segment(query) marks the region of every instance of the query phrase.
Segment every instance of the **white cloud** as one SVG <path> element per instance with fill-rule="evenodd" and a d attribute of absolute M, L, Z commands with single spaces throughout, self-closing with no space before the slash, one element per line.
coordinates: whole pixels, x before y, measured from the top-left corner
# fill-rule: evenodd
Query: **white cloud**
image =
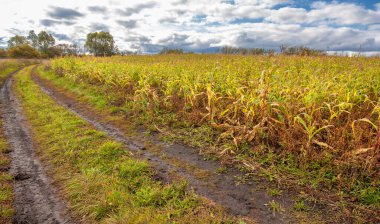
<path fill-rule="evenodd" d="M 308 18 L 309 22 L 321 20 L 330 20 L 330 21 L 340 25 L 359 24 L 368 24 L 379 23 L 380 19 L 380 10 L 377 6 L 377 11 L 366 9 L 361 6 L 351 3 L 340 3 L 334 2 L 330 3 L 322 2 L 316 2 L 312 4 L 312 9 L 309 14 Z"/>
<path fill-rule="evenodd" d="M 276 23 L 295 23 L 293 24 L 301 23 L 305 23 L 307 20 L 308 14 L 306 10 L 302 8 L 300 8 L 283 7 L 277 10 L 272 10 L 272 11 L 269 16 L 264 19 L 268 21 Z"/>
<path fill-rule="evenodd" d="M 109 30 L 114 36 L 117 43 L 121 49 L 127 49 L 147 51 L 156 50 L 164 46 L 182 47 L 191 50 L 198 50 L 229 45 L 247 47 L 254 47 L 277 48 L 282 44 L 295 45 L 305 45 L 317 48 L 335 50 L 354 50 L 362 46 L 369 51 L 380 51 L 380 3 L 374 5 L 374 9 L 368 9 L 352 3 L 338 2 L 315 2 L 310 5 L 310 10 L 295 7 L 296 0 L 237 0 L 233 1 L 205 0 L 135 1 L 105 0 L 65 0 L 40 0 L 37 5 L 35 1 L 25 0 L 0 0 L 2 7 L 0 30 L 1 45 L 8 38 L 15 34 L 25 34 L 32 29 L 37 31 L 47 30 L 64 39 L 70 38 L 74 41 L 83 43 L 87 33 L 100 30 Z"/>

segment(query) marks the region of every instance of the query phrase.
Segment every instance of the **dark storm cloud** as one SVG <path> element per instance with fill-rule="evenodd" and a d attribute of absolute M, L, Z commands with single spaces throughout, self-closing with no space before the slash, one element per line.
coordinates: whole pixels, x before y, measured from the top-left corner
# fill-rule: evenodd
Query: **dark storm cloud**
<path fill-rule="evenodd" d="M 119 9 L 118 8 L 117 13 L 123 16 L 131 16 L 132 14 L 136 14 L 140 12 L 145 9 L 152 8 L 158 3 L 152 2 L 146 2 L 148 3 L 143 3 L 133 6 L 135 7 L 130 7 L 123 10 Z"/>
<path fill-rule="evenodd" d="M 132 29 L 137 27 L 137 21 L 135 20 L 118 20 L 117 23 L 125 28 L 127 28 Z"/>
<path fill-rule="evenodd" d="M 47 27 L 52 27 L 52 26 L 61 24 L 68 25 L 68 26 L 71 25 L 75 24 L 75 22 L 69 21 L 62 21 L 47 19 L 42 19 L 41 21 L 40 19 L 40 24 Z"/>
<path fill-rule="evenodd" d="M 90 25 L 90 29 L 93 31 L 105 31 L 109 32 L 110 29 L 109 28 L 107 25 L 99 23 L 93 23 Z"/>
<path fill-rule="evenodd" d="M 89 6 L 88 9 L 90 12 L 95 13 L 105 13 L 107 12 L 107 8 L 106 7 L 98 6 Z"/>
<path fill-rule="evenodd" d="M 66 8 L 60 7 L 51 7 L 51 10 L 46 14 L 49 16 L 56 19 L 69 19 L 74 20 L 85 16 L 84 14 L 80 12 L 73 9 Z"/>

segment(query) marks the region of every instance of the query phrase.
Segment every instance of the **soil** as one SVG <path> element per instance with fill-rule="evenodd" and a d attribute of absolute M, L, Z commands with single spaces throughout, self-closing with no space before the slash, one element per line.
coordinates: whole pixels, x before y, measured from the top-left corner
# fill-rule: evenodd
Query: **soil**
<path fill-rule="evenodd" d="M 10 171 L 14 178 L 14 182 L 15 200 L 14 204 L 16 212 L 13 221 L 15 223 L 41 224 L 42 223 L 72 223 L 72 220 L 68 214 L 68 210 L 65 204 L 58 196 L 56 188 L 52 184 L 50 180 L 45 173 L 44 168 L 36 155 L 33 144 L 29 128 L 24 117 L 19 103 L 12 92 L 13 77 L 18 71 L 9 75 L 1 89 L 0 93 L 1 111 L 2 117 L 4 121 L 4 126 L 5 134 L 8 140 L 11 150 L 10 156 L 12 160 Z"/>
<path fill-rule="evenodd" d="M 97 129 L 106 133 L 114 139 L 125 143 L 126 147 L 134 154 L 147 159 L 154 169 L 161 180 L 169 182 L 177 175 L 188 181 L 189 185 L 197 194 L 207 198 L 217 204 L 225 208 L 230 214 L 254 220 L 259 223 L 298 223 L 292 213 L 293 201 L 291 195 L 285 192 L 280 196 L 275 197 L 269 196 L 265 190 L 258 184 L 253 181 L 244 181 L 240 183 L 236 180 L 241 180 L 246 179 L 243 173 L 232 167 L 222 174 L 218 174 L 217 170 L 221 167 L 218 161 L 205 161 L 197 149 L 176 143 L 172 144 L 168 144 L 161 142 L 158 138 L 153 136 L 147 137 L 143 135 L 130 137 L 116 125 L 106 119 L 86 103 L 79 101 L 65 92 L 60 90 L 49 81 L 37 75 L 33 69 L 32 74 L 32 78 L 40 87 L 43 91 L 54 99 L 59 104 L 66 108 L 92 125 Z M 273 213 L 269 205 L 272 201 L 279 203 L 284 211 Z M 153 148 L 160 149 L 158 154 L 148 148 L 153 146 Z M 199 177 L 199 173 L 204 173 L 204 177 Z"/>

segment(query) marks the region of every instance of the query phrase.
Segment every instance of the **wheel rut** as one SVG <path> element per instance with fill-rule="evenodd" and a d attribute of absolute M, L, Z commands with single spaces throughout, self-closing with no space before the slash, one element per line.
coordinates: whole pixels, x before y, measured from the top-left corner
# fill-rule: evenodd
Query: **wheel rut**
<path fill-rule="evenodd" d="M 1 88 L 0 92 L 1 112 L 3 120 L 5 136 L 7 137 L 11 150 L 10 156 L 12 160 L 11 165 L 10 172 L 14 178 L 14 182 L 15 200 L 14 204 L 16 212 L 12 223 L 18 223 L 39 224 L 44 223 L 48 224 L 53 223 L 71 223 L 73 222 L 69 215 L 65 203 L 61 201 L 55 188 L 46 174 L 44 168 L 36 155 L 33 144 L 30 132 L 27 126 L 25 118 L 22 114 L 22 110 L 18 100 L 12 92 L 12 86 L 14 82 L 13 77 L 19 70 L 10 74 Z"/>
<path fill-rule="evenodd" d="M 199 153 L 197 149 L 175 143 L 170 145 L 162 143 L 158 138 L 141 136 L 132 138 L 128 136 L 111 122 L 107 121 L 87 104 L 78 101 L 73 97 L 60 90 L 49 81 L 39 76 L 34 68 L 31 74 L 33 81 L 48 95 L 59 104 L 75 114 L 85 120 L 99 130 L 104 132 L 115 139 L 123 143 L 134 153 L 148 160 L 150 164 L 154 167 L 160 178 L 167 182 L 173 179 L 173 173 L 188 181 L 189 185 L 197 194 L 207 198 L 226 209 L 230 214 L 251 219 L 259 223 L 293 223 L 297 222 L 290 212 L 293 205 L 293 201 L 290 195 L 284 194 L 278 197 L 270 197 L 259 185 L 252 181 L 237 184 L 237 179 L 244 179 L 244 174 L 234 168 L 229 168 L 227 172 L 223 174 L 216 174 L 220 164 L 215 161 L 205 161 Z M 187 164 L 196 168 L 207 172 L 207 177 L 203 178 L 198 178 L 195 174 L 195 170 L 186 169 L 171 163 L 164 159 L 166 157 L 173 158 L 180 163 Z M 156 146 L 164 153 L 164 157 L 158 156 L 146 149 L 146 141 L 152 142 Z M 285 211 L 273 213 L 267 203 L 276 202 L 282 205 Z"/>

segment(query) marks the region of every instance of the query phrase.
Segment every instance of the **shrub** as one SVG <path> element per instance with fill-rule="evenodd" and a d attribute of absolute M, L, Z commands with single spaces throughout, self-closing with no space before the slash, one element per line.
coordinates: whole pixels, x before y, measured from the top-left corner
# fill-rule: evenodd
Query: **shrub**
<path fill-rule="evenodd" d="M 3 49 L 0 48 L 0 58 L 6 58 L 7 54 L 7 52 Z"/>
<path fill-rule="evenodd" d="M 9 48 L 8 52 L 7 53 L 8 57 L 13 58 L 39 58 L 40 55 L 39 52 L 30 46 L 26 44 L 22 45 Z"/>
<path fill-rule="evenodd" d="M 322 50 L 309 48 L 307 47 L 301 46 L 297 46 L 289 47 L 291 46 L 281 45 L 280 48 L 281 54 L 287 55 L 291 55 L 308 56 L 321 56 L 326 55 L 326 52 Z"/>

